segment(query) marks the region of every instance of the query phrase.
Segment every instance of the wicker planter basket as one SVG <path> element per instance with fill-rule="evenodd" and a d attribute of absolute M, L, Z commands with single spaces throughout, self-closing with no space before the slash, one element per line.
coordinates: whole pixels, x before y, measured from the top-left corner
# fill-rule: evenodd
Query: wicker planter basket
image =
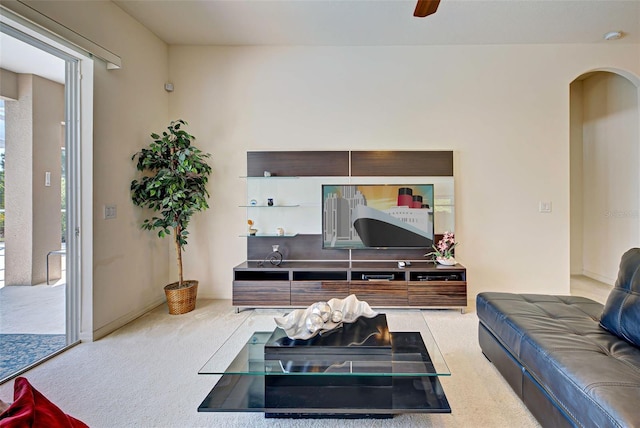
<path fill-rule="evenodd" d="M 198 284 L 198 281 L 194 280 L 183 281 L 184 287 L 178 289 L 178 281 L 165 286 L 164 288 L 169 310 L 169 314 L 176 315 L 187 313 L 195 309 Z"/>

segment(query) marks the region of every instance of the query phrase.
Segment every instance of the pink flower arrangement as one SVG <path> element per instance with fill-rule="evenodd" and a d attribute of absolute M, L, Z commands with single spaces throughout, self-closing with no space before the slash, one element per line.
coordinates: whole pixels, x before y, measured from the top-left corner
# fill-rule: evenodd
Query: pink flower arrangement
<path fill-rule="evenodd" d="M 453 250 L 458 243 L 455 240 L 454 233 L 446 231 L 444 234 L 442 239 L 435 245 L 431 247 L 435 250 L 431 252 L 424 255 L 426 256 L 431 256 L 435 259 L 451 259 L 453 256 Z"/>

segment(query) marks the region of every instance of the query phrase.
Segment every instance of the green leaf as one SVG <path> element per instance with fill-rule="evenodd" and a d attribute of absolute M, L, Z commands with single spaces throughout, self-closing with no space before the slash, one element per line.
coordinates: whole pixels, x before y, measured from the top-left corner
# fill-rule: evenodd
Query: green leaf
<path fill-rule="evenodd" d="M 175 239 L 180 248 L 186 246 L 189 233 L 187 229 L 192 215 L 209 207 L 206 199 L 210 196 L 206 188 L 211 169 L 206 160 L 210 155 L 191 145 L 196 138 L 181 128 L 188 123 L 181 119 L 172 122 L 162 134 L 152 133 L 153 142 L 130 157 L 141 175 L 130 182 L 131 199 L 134 205 L 152 210 L 157 215 L 142 221 L 141 228 L 147 230 L 157 230 L 158 237 L 162 238 L 171 234 L 171 228 L 176 228 L 178 235 Z"/>

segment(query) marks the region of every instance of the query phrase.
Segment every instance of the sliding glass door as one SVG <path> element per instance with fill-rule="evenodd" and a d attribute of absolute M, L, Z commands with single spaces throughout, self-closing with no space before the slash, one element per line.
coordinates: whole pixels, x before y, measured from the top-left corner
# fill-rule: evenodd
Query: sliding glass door
<path fill-rule="evenodd" d="M 81 190 L 81 165 L 80 76 L 81 58 L 56 47 L 43 36 L 36 36 L 8 23 L 4 16 L 0 28 L 0 67 L 3 74 L 3 103 L 0 107 L 3 130 L 0 176 L 0 195 L 3 199 L 0 214 L 0 315 L 0 382 L 15 376 L 78 342 L 80 337 L 81 253 L 80 248 Z"/>

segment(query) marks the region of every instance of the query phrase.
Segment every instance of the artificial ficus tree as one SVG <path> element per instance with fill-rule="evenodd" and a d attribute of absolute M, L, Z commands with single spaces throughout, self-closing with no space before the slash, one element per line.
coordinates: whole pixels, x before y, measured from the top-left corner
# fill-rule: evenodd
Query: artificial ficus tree
<path fill-rule="evenodd" d="M 182 126 L 189 125 L 182 119 L 171 122 L 166 131 L 159 135 L 155 133 L 151 134 L 153 141 L 150 145 L 133 155 L 132 160 L 137 159 L 137 170 L 141 172 L 141 176 L 131 182 L 131 195 L 133 203 L 138 206 L 151 209 L 155 215 L 144 220 L 141 227 L 147 230 L 157 230 L 158 237 L 162 238 L 168 235 L 173 235 L 176 253 L 179 277 L 179 288 L 184 284 L 183 275 L 182 252 L 187 244 L 188 232 L 187 228 L 193 214 L 207 209 L 209 194 L 206 187 L 212 168 L 206 163 L 211 154 L 202 152 L 192 144 L 195 138 L 184 130 Z"/>

